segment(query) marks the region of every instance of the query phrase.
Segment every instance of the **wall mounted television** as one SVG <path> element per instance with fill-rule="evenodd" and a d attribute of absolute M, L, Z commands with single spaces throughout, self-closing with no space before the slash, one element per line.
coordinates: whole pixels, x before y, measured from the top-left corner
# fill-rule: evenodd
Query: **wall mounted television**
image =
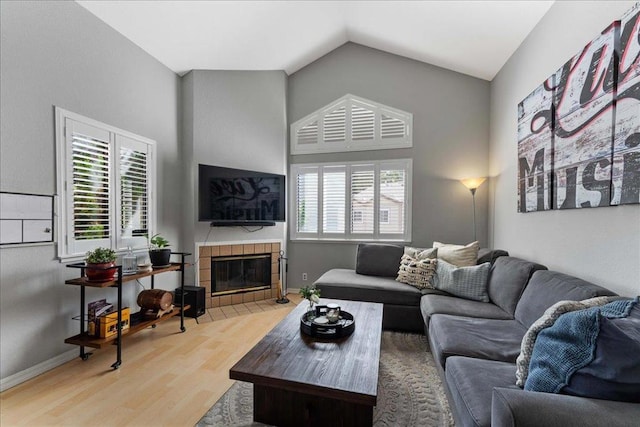
<path fill-rule="evenodd" d="M 199 198 L 199 221 L 210 221 L 212 226 L 246 226 L 255 225 L 266 226 L 285 221 L 285 191 L 286 187 L 284 175 L 199 164 L 198 194 Z"/>

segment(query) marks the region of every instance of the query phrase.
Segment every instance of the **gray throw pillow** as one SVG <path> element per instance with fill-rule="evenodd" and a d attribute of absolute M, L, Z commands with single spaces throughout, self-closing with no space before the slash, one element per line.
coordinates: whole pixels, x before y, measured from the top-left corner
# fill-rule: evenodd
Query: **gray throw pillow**
<path fill-rule="evenodd" d="M 396 278 L 400 262 L 405 247 L 391 244 L 359 244 L 357 249 L 356 268 L 356 273 L 364 275 L 387 277 Z"/>
<path fill-rule="evenodd" d="M 484 302 L 490 301 L 487 291 L 488 278 L 490 269 L 490 263 L 485 263 L 475 266 L 461 267 L 457 267 L 441 259 L 438 259 L 434 281 L 435 288 L 459 297 Z"/>

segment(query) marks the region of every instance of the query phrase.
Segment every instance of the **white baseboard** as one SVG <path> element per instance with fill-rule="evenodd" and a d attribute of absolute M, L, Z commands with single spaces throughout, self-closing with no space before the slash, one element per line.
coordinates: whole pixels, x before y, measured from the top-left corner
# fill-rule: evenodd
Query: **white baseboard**
<path fill-rule="evenodd" d="M 65 363 L 72 360 L 79 355 L 78 349 L 74 349 L 50 359 L 5 378 L 0 379 L 0 392 L 1 392 L 20 384 L 37 376 Z"/>

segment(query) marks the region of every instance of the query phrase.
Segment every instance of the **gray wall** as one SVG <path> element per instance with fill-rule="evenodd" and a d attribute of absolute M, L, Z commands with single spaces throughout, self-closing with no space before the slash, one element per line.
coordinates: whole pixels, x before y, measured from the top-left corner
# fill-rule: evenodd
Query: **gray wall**
<path fill-rule="evenodd" d="M 158 141 L 158 228 L 179 248 L 180 193 L 182 186 L 179 173 L 178 138 L 179 77 L 87 11 L 74 2 L 2 2 L 0 6 L 0 94 L 0 179 L 2 191 L 27 192 L 52 195 L 56 192 L 54 121 L 54 105 Z M 2 379 L 78 347 L 63 343 L 65 338 L 78 333 L 79 323 L 70 319 L 79 313 L 79 288 L 64 285 L 64 280 L 78 274 L 57 261 L 55 245 L 0 249 L 0 375 Z M 89 290 L 87 300 L 105 296 L 115 301 L 115 290 L 95 291 Z M 135 283 L 126 289 L 127 303 L 135 308 Z M 177 278 L 159 279 L 159 285 L 168 289 L 175 287 Z"/>
<path fill-rule="evenodd" d="M 196 242 L 236 242 L 250 240 L 276 240 L 285 242 L 285 223 L 278 223 L 274 226 L 250 233 L 240 228 L 216 227 L 211 229 L 208 222 L 198 222 L 197 207 L 197 180 L 198 164 L 205 164 L 282 174 L 286 174 L 286 89 L 287 75 L 282 71 L 192 71 L 183 78 L 183 123 L 185 185 L 183 192 L 185 199 L 183 205 L 185 242 L 192 245 Z"/>
<path fill-rule="evenodd" d="M 489 82 L 352 43 L 347 43 L 290 76 L 288 87 L 288 118 L 290 124 L 348 93 L 410 112 L 413 116 L 414 135 L 413 148 L 347 153 L 290 156 L 290 163 L 351 160 L 372 160 L 394 158 L 413 158 L 412 231 L 414 246 L 430 246 L 434 240 L 467 244 L 473 239 L 471 195 L 458 179 L 488 175 L 489 120 Z M 311 243 L 289 242 L 289 288 L 295 288 L 310 284 L 326 270 L 336 267 L 353 268 L 356 245 L 351 243 Z M 478 237 L 482 246 L 487 244 L 487 187 L 485 183 L 477 192 L 477 215 Z M 302 272 L 308 272 L 308 282 L 301 282 Z"/>
<path fill-rule="evenodd" d="M 512 255 L 540 262 L 552 269 L 568 273 L 607 287 L 622 294 L 635 295 L 640 294 L 640 205 L 554 211 L 520 214 L 516 212 L 517 180 L 517 104 L 551 74 L 595 37 L 607 26 L 632 6 L 635 2 L 556 2 L 491 83 L 491 202 L 490 232 L 493 246 L 508 249 Z"/>

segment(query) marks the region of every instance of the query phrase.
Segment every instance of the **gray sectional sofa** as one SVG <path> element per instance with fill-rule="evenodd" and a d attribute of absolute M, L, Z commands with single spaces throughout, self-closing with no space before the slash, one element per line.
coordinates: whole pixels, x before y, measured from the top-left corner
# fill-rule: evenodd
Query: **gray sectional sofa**
<path fill-rule="evenodd" d="M 459 298 L 438 290 L 420 290 L 395 280 L 403 247 L 392 245 L 367 245 L 359 245 L 355 270 L 337 269 L 328 271 L 314 283 L 321 291 L 321 297 L 378 302 L 383 303 L 383 328 L 408 331 L 425 331 L 457 425 L 462 426 L 635 426 L 640 425 L 640 404 L 587 398 L 558 394 L 525 391 L 515 385 L 516 362 L 523 337 L 532 323 L 549 307 L 561 300 L 582 300 L 598 296 L 614 296 L 613 292 L 575 277 L 548 270 L 545 266 L 510 256 L 503 251 L 481 250 L 478 263 L 492 262 L 487 288 L 490 302 L 480 302 Z"/>

